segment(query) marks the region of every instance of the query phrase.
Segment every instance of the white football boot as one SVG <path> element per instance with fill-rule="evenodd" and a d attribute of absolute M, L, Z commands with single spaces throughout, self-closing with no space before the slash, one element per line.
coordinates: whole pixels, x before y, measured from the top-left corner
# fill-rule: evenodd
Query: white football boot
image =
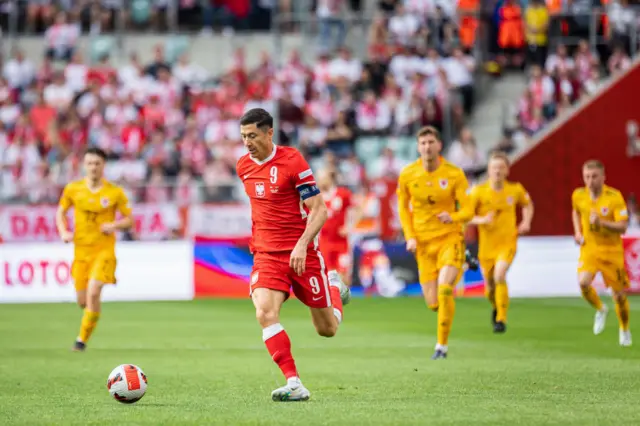
<path fill-rule="evenodd" d="M 340 276 L 337 271 L 331 269 L 328 273 L 329 284 L 338 288 L 339 289 L 342 302 L 343 305 L 347 305 L 351 299 L 351 294 L 350 289 L 342 280 Z"/>
<path fill-rule="evenodd" d="M 310 396 L 309 390 L 304 387 L 299 379 L 289 379 L 286 385 L 279 388 L 273 391 L 271 395 L 273 401 L 279 402 L 296 401 L 305 401 L 309 400 Z"/>
<path fill-rule="evenodd" d="M 609 311 L 606 305 L 603 305 L 601 310 L 597 311 L 594 318 L 593 333 L 597 335 L 601 334 L 604 330 L 606 323 L 607 316 Z"/>
<path fill-rule="evenodd" d="M 619 334 L 619 342 L 620 346 L 624 347 L 628 347 L 632 346 L 632 338 L 631 334 L 629 330 L 624 330 L 620 329 Z"/>

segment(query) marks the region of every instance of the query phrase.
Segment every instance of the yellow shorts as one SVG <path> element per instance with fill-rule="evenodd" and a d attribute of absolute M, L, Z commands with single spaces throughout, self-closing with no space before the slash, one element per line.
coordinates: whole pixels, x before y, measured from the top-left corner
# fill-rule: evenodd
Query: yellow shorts
<path fill-rule="evenodd" d="M 465 245 L 463 236 L 461 234 L 447 235 L 440 238 L 426 242 L 417 242 L 416 259 L 419 272 L 419 279 L 421 284 L 436 281 L 440 270 L 445 266 L 452 266 L 459 269 L 459 273 L 456 282 L 462 277 L 465 258 Z"/>
<path fill-rule="evenodd" d="M 93 279 L 106 284 L 116 284 L 115 272 L 116 270 L 116 258 L 110 253 L 99 253 L 91 259 L 84 257 L 80 259 L 74 259 L 71 272 L 73 278 L 76 291 L 87 290 L 89 280 Z"/>
<path fill-rule="evenodd" d="M 614 253 L 606 254 L 581 251 L 578 266 L 578 273 L 586 272 L 596 275 L 599 271 L 603 278 L 605 285 L 610 288 L 615 292 L 623 291 L 628 288 L 630 284 L 627 272 L 625 266 L 624 257 L 624 253 Z"/>
<path fill-rule="evenodd" d="M 493 247 L 485 253 L 481 249 L 478 259 L 483 275 L 491 277 L 494 269 L 497 263 L 502 261 L 511 264 L 515 258 L 517 246 L 513 244 L 506 244 L 504 245 L 500 245 Z"/>

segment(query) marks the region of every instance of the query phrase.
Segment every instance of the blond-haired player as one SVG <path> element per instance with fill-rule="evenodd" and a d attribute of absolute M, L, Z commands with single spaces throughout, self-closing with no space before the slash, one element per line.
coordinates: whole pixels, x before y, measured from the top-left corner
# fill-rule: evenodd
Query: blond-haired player
<path fill-rule="evenodd" d="M 461 274 L 465 258 L 465 250 L 463 226 L 474 215 L 467 205 L 468 183 L 463 171 L 441 157 L 442 145 L 439 133 L 435 128 L 427 126 L 417 133 L 417 141 L 420 158 L 403 169 L 400 174 L 397 189 L 400 219 L 408 251 L 415 253 L 418 266 L 421 284 L 427 305 L 438 312 L 437 341 L 432 359 L 446 358 L 448 350 L 448 339 L 455 312 L 455 304 L 453 296 L 454 287 Z"/>
<path fill-rule="evenodd" d="M 583 166 L 583 177 L 585 186 L 574 191 L 572 197 L 572 218 L 575 240 L 581 246 L 578 267 L 578 278 L 583 296 L 596 310 L 593 332 L 597 335 L 604 330 L 608 309 L 602 302 L 591 284 L 596 274 L 601 273 L 605 283 L 612 291 L 620 327 L 619 342 L 621 346 L 631 346 L 632 342 L 629 326 L 629 315 L 630 309 L 626 293 L 629 283 L 624 261 L 624 253 L 621 235 L 626 231 L 629 222 L 626 204 L 622 194 L 617 190 L 604 184 L 605 172 L 603 164 L 597 160 L 589 160 Z"/>
<path fill-rule="evenodd" d="M 534 211 L 534 207 L 527 192 L 521 184 L 508 181 L 509 163 L 508 157 L 502 153 L 495 153 L 490 156 L 488 164 L 488 180 L 472 189 L 470 199 L 471 207 L 476 216 L 472 219 L 471 223 L 477 225 L 479 230 L 479 250 L 478 257 L 482 273 L 485 279 L 485 294 L 493 307 L 492 320 L 494 332 L 503 334 L 506 330 L 507 314 L 509 302 L 506 274 L 516 254 L 518 235 L 529 232 Z M 518 207 L 522 207 L 522 221 L 518 225 L 516 211 Z"/>
<path fill-rule="evenodd" d="M 72 267 L 72 274 L 76 291 L 78 304 L 84 311 L 79 334 L 73 348 L 76 351 L 83 351 L 99 319 L 101 310 L 101 292 L 104 284 L 115 284 L 116 257 L 115 253 L 116 231 L 130 228 L 133 222 L 131 209 L 124 191 L 119 187 L 104 179 L 104 169 L 107 156 L 103 150 L 96 148 L 91 148 L 86 151 L 83 164 L 86 178 L 66 184 L 60 200 L 56 218 L 57 229 L 64 243 L 74 242 L 74 259 Z M 66 218 L 66 213 L 72 206 L 74 210 L 74 232 L 69 229 Z M 120 213 L 123 218 L 116 220 L 116 212 Z"/>

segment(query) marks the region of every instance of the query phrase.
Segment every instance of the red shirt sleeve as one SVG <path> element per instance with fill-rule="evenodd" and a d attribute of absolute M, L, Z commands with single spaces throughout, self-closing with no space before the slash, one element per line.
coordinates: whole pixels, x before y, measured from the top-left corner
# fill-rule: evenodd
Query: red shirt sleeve
<path fill-rule="evenodd" d="M 315 185 L 315 178 L 311 169 L 309 165 L 302 155 L 297 151 L 292 160 L 291 165 L 291 177 L 296 188 L 305 185 L 309 185 L 311 186 Z"/>

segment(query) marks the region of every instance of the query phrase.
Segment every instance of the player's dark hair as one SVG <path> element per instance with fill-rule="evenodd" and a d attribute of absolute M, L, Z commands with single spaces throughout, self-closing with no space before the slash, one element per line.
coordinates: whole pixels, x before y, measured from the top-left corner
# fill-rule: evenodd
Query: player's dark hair
<path fill-rule="evenodd" d="M 435 127 L 431 126 L 425 126 L 420 129 L 417 134 L 417 138 L 419 138 L 425 136 L 431 136 L 435 137 L 438 141 L 441 141 L 440 133 Z"/>
<path fill-rule="evenodd" d="M 85 151 L 85 155 L 95 155 L 99 157 L 103 160 L 106 161 L 107 159 L 107 155 L 105 151 L 100 148 L 96 147 L 90 147 Z"/>
<path fill-rule="evenodd" d="M 246 112 L 240 119 L 240 125 L 243 126 L 254 124 L 261 129 L 269 129 L 273 128 L 273 117 L 265 110 L 261 108 L 253 108 Z"/>

